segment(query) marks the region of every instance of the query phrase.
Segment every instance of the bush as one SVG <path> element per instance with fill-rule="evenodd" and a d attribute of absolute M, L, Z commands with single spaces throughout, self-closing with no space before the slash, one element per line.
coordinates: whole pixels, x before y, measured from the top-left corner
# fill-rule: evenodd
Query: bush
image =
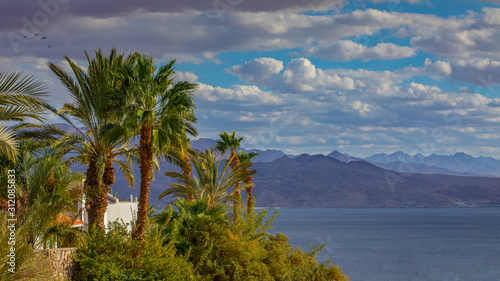
<path fill-rule="evenodd" d="M 88 236 L 86 245 L 81 247 L 75 259 L 77 270 L 75 276 L 75 280 L 182 280 L 196 280 L 193 275 L 191 265 L 181 257 L 176 256 L 176 250 L 172 244 L 162 245 L 162 241 L 158 239 L 159 235 L 153 232 L 148 233 L 145 240 L 141 243 L 132 239 L 130 234 L 126 229 L 125 225 L 114 223 L 109 232 L 105 234 L 101 231 L 90 231 Z"/>
<path fill-rule="evenodd" d="M 281 281 L 312 280 L 329 280 L 346 281 L 350 279 L 342 273 L 342 269 L 334 265 L 329 261 L 325 264 L 318 264 L 314 256 L 321 250 L 321 246 L 312 248 L 310 253 L 291 248 L 287 237 L 283 234 L 271 235 L 267 233 L 277 213 L 266 220 L 266 210 L 255 214 L 243 215 L 236 224 L 231 222 L 231 215 L 224 206 L 220 205 L 210 209 L 208 202 L 199 200 L 191 202 L 180 200 L 175 204 L 176 211 L 171 205 L 161 213 L 155 216 L 156 223 L 149 223 L 146 239 L 142 243 L 132 240 L 124 225 L 115 223 L 108 234 L 92 230 L 87 237 L 87 244 L 81 247 L 76 259 L 77 265 L 76 280 L 216 280 L 221 281 L 244 280 L 277 280 Z"/>
<path fill-rule="evenodd" d="M 266 220 L 266 211 L 242 217 L 236 224 L 231 224 L 229 215 L 225 215 L 225 209 L 216 211 L 208 209 L 208 204 L 204 205 L 198 201 L 188 202 L 182 200 L 175 204 L 177 211 L 170 207 L 156 217 L 158 222 L 167 226 L 162 233 L 164 237 L 164 243 L 174 243 L 180 254 L 192 263 L 195 271 L 200 280 L 326 280 L 346 281 L 350 279 L 342 273 L 342 269 L 333 265 L 329 261 L 325 264 L 318 264 L 314 256 L 319 250 L 307 253 L 299 249 L 292 249 L 285 234 L 271 235 L 267 233 L 277 213 Z"/>
<path fill-rule="evenodd" d="M 326 264 L 319 264 L 314 257 L 314 254 L 305 252 L 297 248 L 293 250 L 288 242 L 288 238 L 285 234 L 277 233 L 279 234 L 267 236 L 263 244 L 266 249 L 268 254 L 265 260 L 266 265 L 270 267 L 270 271 L 273 275 L 274 280 L 319 280 L 325 280 L 348 281 L 349 277 L 345 275 L 340 267 L 331 264 L 331 260 L 328 259 Z"/>

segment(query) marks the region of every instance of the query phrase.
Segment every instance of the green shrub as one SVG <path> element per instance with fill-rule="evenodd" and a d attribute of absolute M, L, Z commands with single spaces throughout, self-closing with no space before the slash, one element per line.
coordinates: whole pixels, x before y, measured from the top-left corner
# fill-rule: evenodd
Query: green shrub
<path fill-rule="evenodd" d="M 191 265 L 181 257 L 176 256 L 176 250 L 172 244 L 162 245 L 162 240 L 158 239 L 159 235 L 153 231 L 149 233 L 141 244 L 137 241 L 131 239 L 130 233 L 126 230 L 126 226 L 121 224 L 115 223 L 106 235 L 100 231 L 91 231 L 88 236 L 86 245 L 81 247 L 75 259 L 77 270 L 74 280 L 180 280 L 197 280 L 193 275 Z"/>
<path fill-rule="evenodd" d="M 181 200 L 175 204 L 177 212 L 171 206 L 156 217 L 157 222 L 166 226 L 163 231 L 164 243 L 174 243 L 180 254 L 192 263 L 195 271 L 200 280 L 329 280 L 346 281 L 350 279 L 342 273 L 342 269 L 333 265 L 329 261 L 325 264 L 318 264 L 314 256 L 319 250 L 307 253 L 299 249 L 292 249 L 285 234 L 271 235 L 267 233 L 277 213 L 266 220 L 266 210 L 255 214 L 244 215 L 236 224 L 230 224 L 230 213 L 225 215 L 225 209 L 209 210 L 208 205 L 198 201 L 188 202 Z"/>
<path fill-rule="evenodd" d="M 146 239 L 141 244 L 131 239 L 124 225 L 115 223 L 109 233 L 93 232 L 88 235 L 86 245 L 82 246 L 76 258 L 77 266 L 76 280 L 218 280 L 222 281 L 245 280 L 278 280 L 282 281 L 311 280 L 329 280 L 346 281 L 350 279 L 342 273 L 342 269 L 333 265 L 328 260 L 326 264 L 319 264 L 314 257 L 323 247 L 312 247 L 310 253 L 291 248 L 287 237 L 283 234 L 270 235 L 266 231 L 272 228 L 271 224 L 277 213 L 266 219 L 266 210 L 255 214 L 243 214 L 236 224 L 231 223 L 231 215 L 224 206 L 220 205 L 210 209 L 207 201 L 197 201 L 189 202 L 181 200 L 175 203 L 176 211 L 171 205 L 155 217 L 155 223 L 149 223 Z"/>
<path fill-rule="evenodd" d="M 348 281 L 349 277 L 345 275 L 340 267 L 331 264 L 331 260 L 328 259 L 326 264 L 319 264 L 314 257 L 314 254 L 305 252 L 298 248 L 292 249 L 288 242 L 288 238 L 285 234 L 277 233 L 279 234 L 267 236 L 263 244 L 266 249 L 268 254 L 266 257 L 265 262 L 273 276 L 274 280 L 319 280 L 325 280 Z"/>

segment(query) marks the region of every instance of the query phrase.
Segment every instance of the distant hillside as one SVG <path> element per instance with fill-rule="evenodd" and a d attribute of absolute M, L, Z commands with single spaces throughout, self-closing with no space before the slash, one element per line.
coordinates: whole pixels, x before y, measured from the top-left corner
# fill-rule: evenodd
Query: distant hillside
<path fill-rule="evenodd" d="M 255 152 L 259 155 L 254 158 L 254 162 L 270 162 L 275 160 L 287 155 L 285 153 L 279 150 L 269 149 L 265 150 L 257 149 L 247 149 L 243 148 L 240 150 L 247 152 Z M 191 142 L 192 147 L 201 151 L 203 151 L 206 149 L 215 147 L 217 141 L 213 139 L 205 138 L 199 138 Z"/>
<path fill-rule="evenodd" d="M 473 175 L 496 176 L 500 177 L 500 161 L 491 157 L 475 157 L 462 153 L 457 153 L 453 155 L 438 155 L 434 154 L 427 156 L 420 154 L 411 155 L 400 151 L 390 154 L 381 153 L 373 155 L 364 159 L 355 157 L 335 150 L 326 156 L 343 162 L 360 161 L 367 161 L 385 169 L 401 172 L 456 175 Z M 254 160 L 254 162 L 270 162 L 285 156 L 292 159 L 298 156 L 285 154 L 283 151 L 272 149 L 248 149 L 242 148 L 243 151 L 250 152 L 256 152 L 259 154 Z M 191 143 L 194 148 L 203 151 L 208 148 L 215 147 L 217 141 L 209 138 L 200 138 L 192 141 Z M 55 124 L 67 131 L 76 132 L 74 128 L 66 124 Z"/>
<path fill-rule="evenodd" d="M 421 154 L 412 156 L 402 152 L 391 154 L 377 154 L 365 160 L 384 162 L 376 164 L 385 168 L 402 171 L 403 173 L 389 171 L 365 161 L 355 161 L 359 159 L 333 150 L 328 156 L 319 155 L 311 156 L 306 154 L 292 157 L 278 150 L 248 150 L 259 152 L 259 158 L 253 166 L 259 171 L 254 177 L 256 206 L 277 207 L 402 207 L 406 206 L 441 207 L 468 206 L 472 205 L 479 206 L 499 206 L 500 198 L 500 178 L 472 176 L 456 176 L 452 174 L 469 175 L 473 172 L 485 174 L 500 174 L 500 161 L 489 157 L 473 157 L 463 153 L 447 156 L 432 155 L 425 157 Z M 164 206 L 171 202 L 172 198 L 157 199 L 160 193 L 175 181 L 164 176 L 165 171 L 178 169 L 162 162 L 160 172 L 155 172 L 155 181 L 151 182 L 150 201 L 154 206 Z M 136 177 L 135 188 L 130 187 L 117 167 L 115 185 L 111 187 L 123 200 L 139 194 L 139 169 L 136 163 L 133 170 Z M 201 150 L 215 146 L 215 139 L 199 139 L 193 141 L 193 146 Z M 71 127 L 63 124 L 59 126 L 71 132 Z M 80 167 L 76 170 L 85 171 L 85 167 Z"/>
<path fill-rule="evenodd" d="M 352 161 L 347 164 L 332 158 L 320 155 L 311 156 L 307 155 L 302 155 L 294 159 L 284 157 L 269 163 L 257 163 L 253 166 L 259 171 L 255 176 L 255 188 L 254 192 L 257 206 L 304 207 L 377 207 L 431 206 L 448 207 L 453 207 L 457 204 L 487 206 L 492 202 L 500 200 L 500 179 L 496 178 L 474 177 L 465 177 L 441 175 L 413 174 L 409 176 L 385 170 L 366 162 Z"/>
<path fill-rule="evenodd" d="M 199 138 L 191 141 L 191 146 L 196 149 L 202 151 L 206 150 L 206 149 L 215 147 L 217 141 L 213 139 L 207 138 Z"/>
<path fill-rule="evenodd" d="M 279 150 L 269 149 L 268 150 L 252 149 L 244 150 L 244 151 L 249 152 L 255 152 L 259 154 L 255 157 L 255 162 L 270 162 L 283 157 L 287 157 L 287 155 L 283 152 Z"/>
<path fill-rule="evenodd" d="M 357 207 L 390 207 L 421 206 L 455 207 L 459 204 L 485 206 L 491 206 L 490 202 L 500 202 L 500 178 L 421 174 L 415 173 L 409 175 L 388 171 L 367 162 L 352 161 L 345 163 L 332 158 L 320 155 L 313 156 L 301 155 L 294 159 L 283 157 L 272 162 L 256 162 L 254 166 L 258 171 L 254 178 L 255 187 L 254 192 L 257 206 L 294 207 L 332 207 L 336 208 Z M 174 168 L 165 164 L 161 164 L 162 173 L 155 173 L 157 179 L 151 183 L 151 189 L 150 200 L 152 204 L 164 206 L 170 202 L 172 198 L 158 199 L 159 194 L 174 181 L 164 176 L 164 172 Z M 134 170 L 136 177 L 136 188 L 130 188 L 121 174 L 117 169 L 116 185 L 112 187 L 114 192 L 118 192 L 119 196 L 124 199 L 128 199 L 131 193 L 135 196 L 139 196 L 139 170 L 136 164 Z"/>
<path fill-rule="evenodd" d="M 422 154 L 417 154 L 414 156 L 412 156 L 406 153 L 399 151 L 389 155 L 384 153 L 376 154 L 373 155 L 367 158 L 365 158 L 366 161 L 378 163 L 385 164 L 393 162 L 416 162 L 424 157 Z M 415 158 L 420 157 L 417 159 Z"/>
<path fill-rule="evenodd" d="M 418 173 L 433 174 L 456 175 L 475 175 L 471 173 L 459 172 L 430 165 L 423 164 L 418 162 L 410 162 L 419 157 L 419 155 L 411 156 L 402 152 L 397 152 L 391 155 L 383 154 L 377 154 L 365 159 L 365 160 L 341 153 L 336 150 L 327 155 L 327 156 L 346 163 L 353 161 L 367 161 L 377 166 L 385 169 L 403 173 Z M 421 159 L 423 159 L 423 155 L 420 154 Z"/>
<path fill-rule="evenodd" d="M 430 165 L 423 164 L 418 162 L 410 162 L 416 159 L 423 159 L 423 154 L 412 156 L 402 152 L 397 152 L 391 155 L 383 154 L 376 154 L 370 157 L 365 160 L 345 154 L 335 150 L 329 154 L 327 156 L 346 163 L 353 161 L 367 161 L 377 166 L 385 169 L 403 173 L 417 173 L 434 174 L 457 175 L 475 175 L 471 173 L 459 172 L 448 169 Z"/>
<path fill-rule="evenodd" d="M 346 163 L 353 161 L 363 161 L 363 159 L 354 157 L 349 155 L 340 153 L 340 152 L 336 150 L 327 155 L 327 156 Z"/>
<path fill-rule="evenodd" d="M 434 166 L 431 166 L 415 162 L 411 163 L 398 161 L 396 162 L 392 162 L 384 164 L 376 163 L 371 163 L 382 168 L 402 173 L 415 173 L 434 174 L 453 175 L 468 176 L 472 176 L 475 174 L 459 172 L 447 169 Z"/>
<path fill-rule="evenodd" d="M 390 154 L 376 154 L 365 159 L 365 160 L 373 163 L 386 164 L 392 163 L 393 164 L 383 166 L 388 168 L 398 165 L 394 162 L 416 163 L 423 164 L 432 167 L 442 168 L 462 174 L 491 175 L 500 176 L 500 161 L 491 157 L 473 157 L 462 152 L 451 155 L 439 155 L 433 154 L 427 157 L 420 154 L 410 155 L 400 151 Z M 440 173 L 440 170 L 436 170 L 432 173 Z M 419 168 L 416 164 L 414 167 Z"/>

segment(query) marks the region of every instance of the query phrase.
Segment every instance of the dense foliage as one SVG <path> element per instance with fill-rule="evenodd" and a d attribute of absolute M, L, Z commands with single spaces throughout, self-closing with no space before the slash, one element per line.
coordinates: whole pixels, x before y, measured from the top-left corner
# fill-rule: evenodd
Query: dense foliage
<path fill-rule="evenodd" d="M 229 280 L 335 280 L 339 281 L 350 280 L 342 272 L 340 268 L 331 264 L 318 264 L 314 256 L 318 251 L 308 253 L 298 249 L 292 249 L 286 236 L 282 234 L 271 235 L 267 233 L 278 212 L 268 218 L 266 210 L 243 217 L 234 225 L 225 205 L 219 205 L 214 208 L 209 208 L 209 202 L 204 200 L 185 201 L 181 199 L 154 217 L 154 221 L 150 221 L 146 237 L 142 244 L 131 238 L 124 225 L 115 223 L 113 228 L 107 235 L 100 232 L 91 232 L 87 238 L 87 243 L 80 251 L 76 259 L 79 267 L 75 280 Z"/>
<path fill-rule="evenodd" d="M 88 234 L 86 246 L 81 247 L 76 259 L 78 269 L 74 280 L 97 280 L 101 281 L 110 280 L 184 280 L 196 280 L 192 274 L 192 266 L 184 259 L 176 255 L 176 251 L 173 245 L 162 245 L 162 241 L 150 231 L 146 239 L 142 243 L 133 239 L 123 224 L 115 223 L 106 235 L 100 231 L 92 231 Z"/>

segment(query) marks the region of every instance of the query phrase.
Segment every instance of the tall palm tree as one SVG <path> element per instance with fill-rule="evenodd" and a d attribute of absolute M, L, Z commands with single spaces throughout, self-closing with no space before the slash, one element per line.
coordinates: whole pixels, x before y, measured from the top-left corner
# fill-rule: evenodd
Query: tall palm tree
<path fill-rule="evenodd" d="M 254 188 L 253 181 L 253 176 L 251 175 L 244 179 L 245 184 L 249 184 L 247 188 L 245 188 L 246 192 L 247 212 L 249 215 L 253 210 L 253 186 Z M 238 155 L 241 164 L 244 165 L 251 165 L 251 159 L 258 155 L 258 153 L 254 152 L 247 153 L 242 151 Z"/>
<path fill-rule="evenodd" d="M 191 178 L 192 176 L 192 172 L 193 168 L 188 156 L 186 155 L 188 154 L 183 151 L 181 151 L 180 158 L 183 163 L 182 171 L 184 175 L 188 178 Z M 190 201 L 194 200 L 194 194 L 190 193 L 189 195 L 188 193 L 188 201 Z M 186 188 L 190 188 L 192 189 L 189 184 L 190 183 L 186 183 Z"/>
<path fill-rule="evenodd" d="M 209 201 L 209 208 L 212 208 L 219 204 L 230 202 L 235 205 L 235 198 L 234 194 L 244 188 L 248 188 L 251 184 L 246 183 L 236 189 L 230 190 L 236 183 L 240 183 L 257 172 L 254 170 L 248 170 L 249 166 L 247 163 L 231 169 L 231 161 L 226 161 L 222 164 L 224 158 L 220 155 L 218 156 L 214 149 L 207 150 L 205 152 L 197 155 L 192 155 L 191 160 L 196 174 L 190 178 L 182 173 L 171 171 L 165 173 L 165 175 L 176 179 L 177 183 L 172 184 L 160 195 L 160 199 L 166 196 L 171 195 L 183 198 L 188 198 L 191 192 L 196 200 L 200 199 Z"/>
<path fill-rule="evenodd" d="M 44 120 L 40 115 L 48 104 L 44 98 L 47 94 L 45 85 L 33 76 L 16 72 L 10 73 L 0 72 L 0 154 L 4 155 L 11 161 L 17 161 L 17 140 L 14 132 L 8 128 L 4 122 L 11 121 L 22 121 L 29 117 L 39 121 Z"/>
<path fill-rule="evenodd" d="M 191 147 L 189 139 L 186 138 L 180 142 L 178 147 L 169 150 L 166 160 L 170 163 L 181 168 L 182 173 L 187 179 L 191 179 L 193 170 L 192 164 L 190 160 L 190 156 L 192 157 L 198 153 L 195 149 Z M 194 193 L 192 192 L 187 195 L 187 201 L 194 201 Z M 191 188 L 188 181 L 185 184 L 187 189 Z"/>
<path fill-rule="evenodd" d="M 220 138 L 216 144 L 216 149 L 224 155 L 229 149 L 230 153 L 229 161 L 231 169 L 235 169 L 240 165 L 240 161 L 238 156 L 235 151 L 239 149 L 244 137 L 236 138 L 234 129 L 230 135 L 225 131 L 219 134 Z M 235 202 L 233 208 L 234 220 L 236 222 L 239 216 L 239 204 L 241 204 L 240 182 L 234 184 L 235 193 L 234 191 Z"/>
<path fill-rule="evenodd" d="M 153 160 L 155 155 L 164 158 L 168 153 L 168 149 L 172 147 L 179 147 L 181 142 L 189 135 L 195 136 L 197 133 L 192 124 L 196 121 L 194 114 L 195 105 L 192 96 L 192 91 L 196 88 L 196 84 L 185 81 L 174 83 L 175 75 L 173 66 L 176 60 L 170 61 L 167 65 L 157 68 L 154 63 L 152 56 L 135 53 L 135 67 L 123 73 L 128 79 L 130 96 L 134 97 L 134 101 L 129 110 L 130 113 L 126 119 L 125 126 L 139 135 L 139 143 L 138 147 L 140 162 L 141 183 L 138 212 L 136 226 L 133 232 L 133 239 L 143 240 L 144 233 L 147 216 L 147 208 L 149 201 L 150 184 L 152 177 Z"/>
<path fill-rule="evenodd" d="M 127 145 L 123 145 L 125 138 L 109 137 L 110 134 L 116 135 L 118 131 L 124 131 L 120 124 L 125 116 L 124 107 L 127 97 L 124 93 L 125 84 L 117 73 L 123 68 L 129 67 L 134 62 L 131 56 L 125 58 L 123 54 L 118 55 L 114 48 L 107 58 L 100 50 L 95 52 L 95 58 L 91 59 L 87 52 L 85 52 L 89 66 L 86 70 L 79 67 L 76 63 L 66 56 L 65 57 L 71 68 L 73 77 L 55 64 L 49 62 L 49 67 L 67 89 L 72 98 L 71 102 L 66 104 L 56 113 L 76 129 L 77 133 L 65 134 L 59 141 L 59 146 L 64 147 L 77 154 L 67 160 L 71 162 L 78 162 L 88 165 L 84 185 L 90 227 L 96 227 L 104 230 L 104 217 L 107 207 L 107 195 L 110 190 L 110 186 L 114 184 L 114 163 L 118 164 L 131 185 L 133 184 L 133 175 L 130 168 L 130 163 L 117 158 L 129 152 Z M 85 127 L 83 131 L 71 120 L 76 120 Z"/>

